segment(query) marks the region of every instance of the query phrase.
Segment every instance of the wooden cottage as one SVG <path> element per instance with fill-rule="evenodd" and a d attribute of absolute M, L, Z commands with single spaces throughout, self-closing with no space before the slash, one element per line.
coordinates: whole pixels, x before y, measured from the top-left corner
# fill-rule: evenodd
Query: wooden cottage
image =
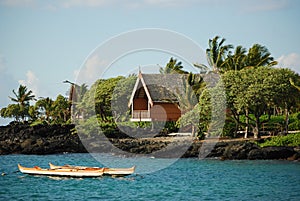
<path fill-rule="evenodd" d="M 175 74 L 145 74 L 139 73 L 133 90 L 129 102 L 127 106 L 131 108 L 131 121 L 137 122 L 140 121 L 177 121 L 180 116 L 181 116 L 181 112 L 178 99 L 178 95 L 182 93 L 182 89 L 183 75 Z"/>

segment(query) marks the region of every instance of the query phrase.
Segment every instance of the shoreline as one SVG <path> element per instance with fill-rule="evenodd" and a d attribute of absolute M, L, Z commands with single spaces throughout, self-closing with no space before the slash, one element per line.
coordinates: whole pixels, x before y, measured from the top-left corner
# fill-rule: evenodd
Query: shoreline
<path fill-rule="evenodd" d="M 100 153 L 126 153 L 126 155 L 146 155 L 151 157 L 164 158 L 173 158 L 177 157 L 186 158 L 199 158 L 199 154 L 204 154 L 205 158 L 217 158 L 221 160 L 287 160 L 300 161 L 300 146 L 296 147 L 290 147 L 286 146 L 278 147 L 259 147 L 254 139 L 222 139 L 192 140 L 185 137 L 168 137 L 146 138 L 139 138 L 135 139 L 129 138 L 107 138 L 103 135 L 102 139 L 98 137 L 90 137 L 85 139 L 81 139 L 74 132 L 75 125 L 44 125 L 30 126 L 26 124 L 19 124 L 15 125 L 0 126 L 0 155 L 17 154 L 32 154 L 41 155 L 67 153 L 88 153 L 84 145 L 88 146 L 89 152 Z M 167 148 L 167 152 L 162 155 L 160 151 Z M 211 142 L 212 146 L 208 146 Z M 203 148 L 203 142 L 205 145 Z"/>

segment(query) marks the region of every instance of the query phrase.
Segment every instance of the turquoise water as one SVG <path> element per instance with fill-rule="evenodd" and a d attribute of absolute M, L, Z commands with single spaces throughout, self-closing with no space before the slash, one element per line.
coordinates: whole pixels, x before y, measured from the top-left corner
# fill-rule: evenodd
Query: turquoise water
<path fill-rule="evenodd" d="M 74 178 L 51 178 L 44 176 L 36 176 L 24 175 L 18 172 L 17 166 L 18 162 L 25 166 L 30 166 L 39 165 L 46 168 L 49 161 L 55 164 L 70 164 L 99 166 L 99 164 L 90 154 L 61 154 L 59 155 L 48 155 L 44 156 L 30 155 L 14 155 L 0 156 L 0 173 L 6 173 L 0 177 L 0 200 L 120 200 L 124 201 L 129 200 L 274 200 L 300 200 L 300 162 L 278 161 L 225 161 L 211 160 L 181 159 L 164 169 L 147 174 L 137 174 L 122 178 L 109 178 L 111 177 L 78 179 Z M 135 160 L 140 160 L 139 166 L 148 166 L 148 161 L 151 160 L 161 164 L 169 159 L 156 159 L 138 158 Z M 139 167 L 137 167 L 137 172 L 139 172 Z M 111 156 L 105 156 L 107 159 Z"/>

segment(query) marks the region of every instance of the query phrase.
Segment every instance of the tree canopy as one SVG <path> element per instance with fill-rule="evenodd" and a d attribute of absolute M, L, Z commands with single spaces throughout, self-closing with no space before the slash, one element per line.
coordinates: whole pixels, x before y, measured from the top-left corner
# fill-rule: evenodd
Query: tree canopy
<path fill-rule="evenodd" d="M 223 131 L 212 129 L 221 125 L 219 116 L 223 118 L 222 114 L 227 114 L 224 129 L 230 129 L 227 133 L 234 132 L 235 137 L 238 130 L 245 129 L 247 134 L 249 127 L 258 138 L 263 123 L 270 121 L 272 116 L 278 115 L 285 116 L 281 123 L 287 133 L 290 124 L 295 128 L 300 129 L 300 120 L 297 115 L 300 111 L 300 78 L 298 74 L 288 69 L 274 67 L 277 63 L 264 45 L 254 44 L 248 49 L 240 45 L 235 47 L 219 36 L 208 40 L 208 45 L 206 52 L 208 67 L 204 64 L 194 64 L 200 69 L 200 73 L 193 73 L 185 70 L 182 62 L 172 56 L 164 66 L 159 69 L 160 74 L 185 74 L 183 79 L 184 93 L 177 97 L 183 115 L 176 123 L 177 127 L 191 125 L 197 129 L 202 138 L 204 133 L 218 135 Z M 49 124 L 58 123 L 70 123 L 71 117 L 77 121 L 86 120 L 88 127 L 94 128 L 96 122 L 110 129 L 116 129 L 116 122 L 123 122 L 134 126 L 133 122 L 128 122 L 130 118 L 130 108 L 128 108 L 128 102 L 137 78 L 135 74 L 127 77 L 120 76 L 112 78 L 97 80 L 90 88 L 85 84 L 80 85 L 67 81 L 71 86 L 67 97 L 59 95 L 53 100 L 48 97 L 36 100 L 32 91 L 21 84 L 17 90 L 12 90 L 13 96 L 9 96 L 12 103 L 0 110 L 1 117 L 8 118 L 13 118 L 17 121 L 23 121 L 40 122 Z M 204 80 L 204 72 L 208 75 L 215 74 L 221 77 L 220 82 L 212 86 Z M 219 103 L 224 103 L 224 96 L 226 100 L 226 109 Z M 290 120 L 290 116 L 296 116 L 296 120 Z"/>
<path fill-rule="evenodd" d="M 238 71 L 227 71 L 222 77 L 225 84 L 228 105 L 234 115 L 245 114 L 247 110 L 254 115 L 254 119 L 252 119 L 255 123 L 255 135 L 258 137 L 260 125 L 260 118 L 270 107 L 280 107 L 286 109 L 290 109 L 299 99 L 299 92 L 290 85 L 289 78 L 299 79 L 299 76 L 290 70 L 266 67 L 259 67 L 257 68 L 248 68 Z"/>

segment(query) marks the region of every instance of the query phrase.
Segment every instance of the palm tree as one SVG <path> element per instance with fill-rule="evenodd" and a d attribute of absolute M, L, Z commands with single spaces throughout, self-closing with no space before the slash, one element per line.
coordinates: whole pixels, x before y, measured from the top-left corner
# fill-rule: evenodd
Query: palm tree
<path fill-rule="evenodd" d="M 53 103 L 54 101 L 48 97 L 47 98 L 43 98 L 37 101 L 35 105 L 42 110 L 43 110 L 46 118 L 46 120 L 49 124 L 50 118 L 54 110 Z"/>
<path fill-rule="evenodd" d="M 273 60 L 275 59 L 272 56 L 271 58 L 271 54 L 266 47 L 258 44 L 254 44 L 248 51 L 248 54 L 246 55 L 245 62 L 245 66 L 248 67 L 254 67 L 265 66 L 270 67 L 275 65 L 279 62 Z"/>
<path fill-rule="evenodd" d="M 206 83 L 204 81 L 203 77 L 200 76 L 196 74 L 194 74 L 190 72 L 188 76 L 187 77 L 187 81 L 188 83 L 192 88 L 194 92 L 197 97 L 198 100 L 201 94 L 205 88 L 206 87 Z"/>
<path fill-rule="evenodd" d="M 180 107 L 181 111 L 183 114 L 193 109 L 197 103 L 197 97 L 195 93 L 194 94 L 194 90 L 187 79 L 183 78 L 182 77 L 183 89 L 183 93 L 179 93 L 181 92 L 177 91 L 177 97 L 180 103 Z"/>
<path fill-rule="evenodd" d="M 27 87 L 23 85 L 20 85 L 17 93 L 14 89 L 13 92 L 16 98 L 10 97 L 9 97 L 12 101 L 17 103 L 19 106 L 20 110 L 20 114 L 23 121 L 24 121 L 26 116 L 28 116 L 28 111 L 30 103 L 30 101 L 35 100 L 35 96 L 31 90 L 28 91 Z"/>
<path fill-rule="evenodd" d="M 197 81 L 193 78 L 195 78 L 192 73 L 190 73 L 187 80 L 184 76 L 182 79 L 183 86 L 183 90 L 181 94 L 179 90 L 178 89 L 176 94 L 177 96 L 177 100 L 179 101 L 181 113 L 184 114 L 185 114 L 193 110 L 198 102 L 197 96 L 193 88 L 190 84 Z M 195 126 L 197 125 L 197 121 L 192 120 L 187 123 L 189 124 L 184 126 L 191 126 L 192 137 L 195 133 Z M 182 119 L 178 121 L 179 123 Z M 196 116 L 198 115 L 193 115 Z"/>
<path fill-rule="evenodd" d="M 83 117 L 84 116 L 83 111 L 79 106 L 78 108 L 78 103 L 79 105 L 82 100 L 83 100 L 84 96 L 88 90 L 88 85 L 84 83 L 83 84 L 79 86 L 80 85 L 72 85 L 75 86 L 75 94 L 72 96 L 75 96 L 75 100 L 73 100 L 73 115 L 74 119 L 76 117 L 81 117 L 79 116 Z"/>
<path fill-rule="evenodd" d="M 209 39 L 209 47 L 210 48 L 206 49 L 206 55 L 208 63 L 212 70 L 212 71 L 217 72 L 219 72 L 222 68 L 224 66 L 224 62 L 226 54 L 234 47 L 231 44 L 227 45 L 223 45 L 226 39 L 224 38 L 222 38 L 220 42 L 218 41 L 220 38 L 219 36 L 215 36 L 213 39 Z M 203 64 L 194 64 L 194 66 L 199 68 L 203 70 L 203 69 L 206 70 L 210 68 Z"/>
<path fill-rule="evenodd" d="M 31 90 L 27 91 L 28 90 L 26 86 L 22 85 L 20 85 L 18 90 L 18 94 L 14 89 L 13 92 L 16 98 L 10 97 L 9 98 L 13 101 L 19 104 L 19 105 L 25 107 L 23 106 L 29 105 L 29 101 L 35 100 L 35 96 Z"/>
<path fill-rule="evenodd" d="M 245 62 L 246 54 L 247 50 L 241 46 L 237 46 L 235 50 L 233 55 L 229 54 L 228 55 L 224 62 L 224 69 L 225 71 L 232 70 L 236 70 L 234 71 L 240 70 L 245 67 Z"/>
<path fill-rule="evenodd" d="M 160 67 L 159 72 L 162 74 L 172 74 L 176 73 L 183 74 L 187 74 L 187 72 L 183 70 L 181 69 L 183 69 L 182 62 L 177 62 L 177 59 L 173 59 L 173 57 L 171 57 L 169 61 L 164 68 Z"/>
<path fill-rule="evenodd" d="M 77 84 L 75 87 L 77 99 L 77 102 L 80 102 L 83 98 L 85 94 L 88 90 L 88 85 L 84 83 L 83 84 L 79 86 Z"/>
<path fill-rule="evenodd" d="M 57 123 L 63 123 L 67 122 L 70 118 L 71 113 L 70 112 L 69 107 L 70 109 L 70 101 L 66 100 L 68 99 L 62 96 L 63 95 L 58 95 L 56 99 L 53 103 L 53 113 L 52 111 L 53 120 Z"/>

